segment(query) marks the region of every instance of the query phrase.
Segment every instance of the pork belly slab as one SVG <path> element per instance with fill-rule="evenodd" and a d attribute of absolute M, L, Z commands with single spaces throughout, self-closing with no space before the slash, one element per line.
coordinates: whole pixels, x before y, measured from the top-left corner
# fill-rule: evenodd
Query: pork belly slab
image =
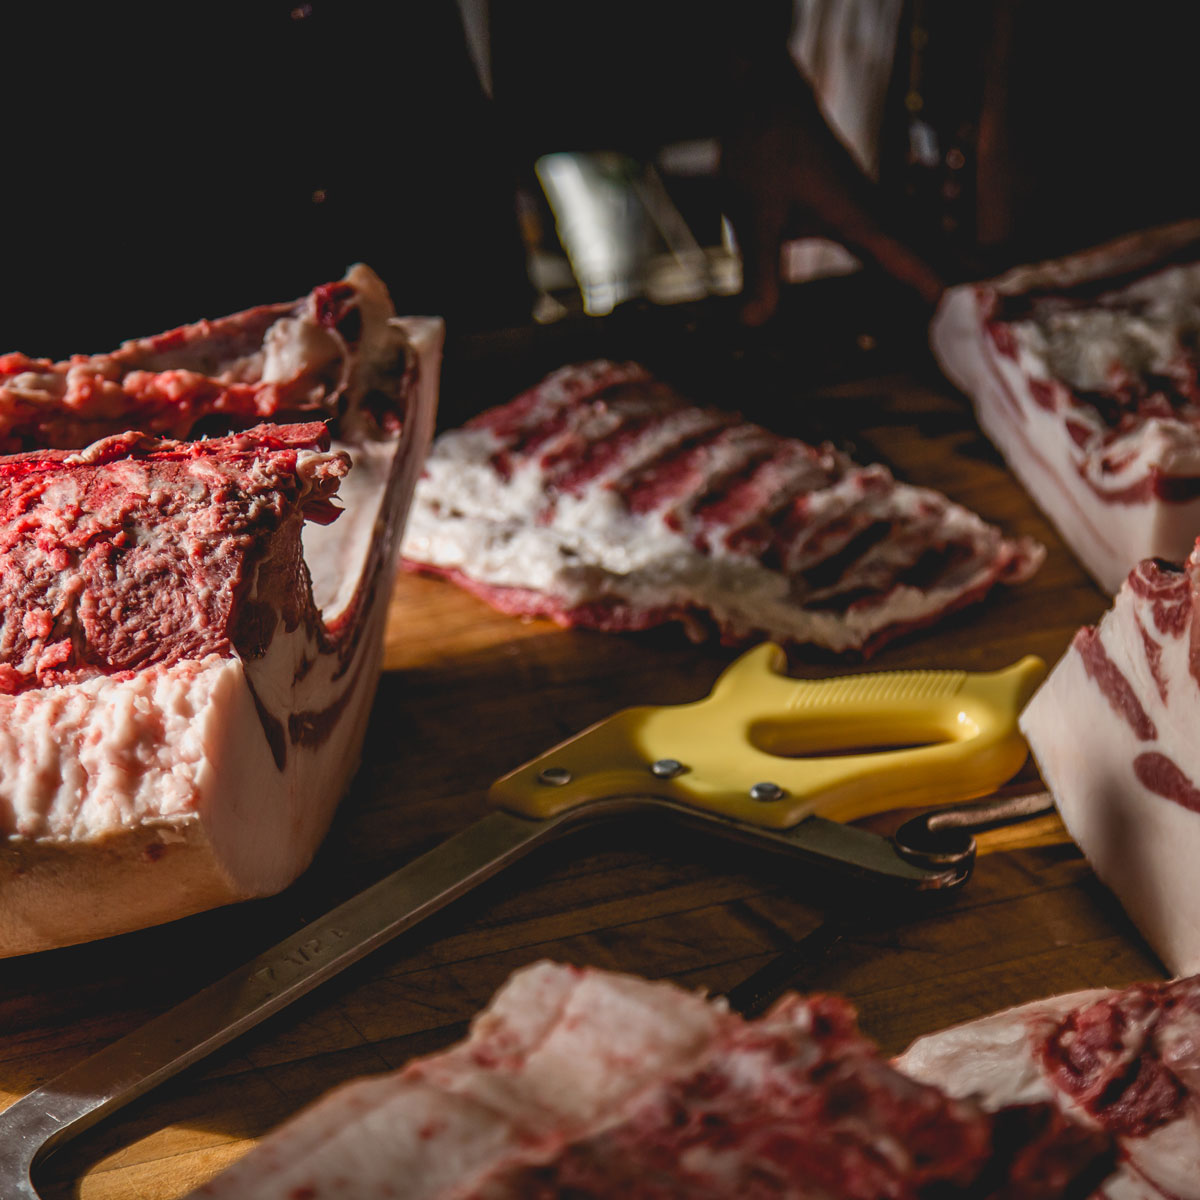
<path fill-rule="evenodd" d="M 1053 1102 L 1068 1117 L 1116 1138 L 1119 1148 L 1119 1167 L 1095 1194 L 1096 1200 L 1197 1200 L 1200 1196 L 1200 978 L 1192 977 L 1166 983 L 1137 985 L 1121 990 L 1085 991 L 1024 1005 L 917 1040 L 895 1063 L 900 1071 L 958 1097 L 973 1097 L 989 1110 L 1022 1103 Z"/>
<path fill-rule="evenodd" d="M 949 289 L 930 330 L 934 351 L 947 376 L 971 397 L 980 425 L 1081 562 L 1107 592 L 1115 592 L 1132 566 L 1145 557 L 1185 558 L 1200 530 L 1200 391 L 1197 386 L 1200 327 L 1200 223 L 1190 222 L 1134 236 L 1066 259 L 1018 269 L 990 282 Z"/>
<path fill-rule="evenodd" d="M 442 332 L 439 320 L 393 318 L 385 287 L 366 267 L 294 304 L 271 306 L 128 344 L 111 354 L 52 363 L 12 354 L 0 357 L 0 444 L 12 452 L 0 461 L 0 955 L 12 955 L 119 933 L 283 888 L 308 864 L 356 767 L 381 661 L 383 627 L 403 522 L 433 425 Z"/>
<path fill-rule="evenodd" d="M 497 1200 L 566 1197 L 692 1198 L 781 1197 L 809 1200 L 1021 1197 L 1030 1200 L 1083 1195 L 1112 1168 L 1111 1140 L 1062 1117 L 1050 1104 L 1015 1107 L 993 1117 L 971 1100 L 954 1100 L 893 1070 L 856 1027 L 852 1008 L 840 997 L 785 997 L 761 1020 L 746 1022 L 718 1002 L 669 984 L 540 962 L 515 974 L 475 1021 L 465 1042 L 396 1072 L 343 1085 L 273 1133 L 236 1165 L 193 1194 L 198 1197 L 325 1200 L 337 1196 Z"/>
<path fill-rule="evenodd" d="M 405 565 L 449 578 L 506 613 L 548 617 L 563 625 L 624 632 L 680 620 L 697 639 L 714 631 L 731 643 L 758 636 L 868 653 L 898 634 L 927 625 L 952 610 L 980 599 L 997 583 L 1023 581 L 1038 567 L 1044 551 L 1029 539 L 1013 540 L 937 492 L 898 483 L 882 465 L 860 467 L 830 446 L 815 447 L 770 432 L 728 413 L 694 407 L 638 365 L 599 361 L 561 369 L 518 398 L 438 437 L 417 490 L 403 550 Z"/>
<path fill-rule="evenodd" d="M 1194 552 L 1184 567 L 1148 559 L 1132 570 L 1100 625 L 1079 630 L 1070 647 L 1021 715 L 1020 725 L 1066 825 L 1102 881 L 1112 889 L 1160 958 L 1176 975 L 1200 972 L 1200 891 L 1196 865 L 1200 860 L 1200 744 L 1195 719 L 1200 699 L 1200 629 L 1197 590 L 1200 585 L 1200 553 Z"/>

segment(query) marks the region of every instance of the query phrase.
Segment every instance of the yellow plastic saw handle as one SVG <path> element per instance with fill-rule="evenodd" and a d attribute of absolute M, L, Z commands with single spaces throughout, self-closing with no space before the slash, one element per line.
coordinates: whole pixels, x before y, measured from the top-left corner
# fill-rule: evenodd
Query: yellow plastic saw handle
<path fill-rule="evenodd" d="M 527 816 L 547 818 L 594 799 L 651 794 L 769 828 L 786 828 L 813 814 L 844 821 L 895 808 L 963 800 L 989 793 L 1018 771 L 1028 755 L 1016 718 L 1047 671 L 1043 661 L 1031 655 L 999 672 L 909 671 L 864 674 L 813 681 L 788 678 L 781 648 L 764 643 L 741 656 L 720 676 L 708 697 L 694 703 L 623 710 L 497 781 L 489 792 L 490 803 Z"/>

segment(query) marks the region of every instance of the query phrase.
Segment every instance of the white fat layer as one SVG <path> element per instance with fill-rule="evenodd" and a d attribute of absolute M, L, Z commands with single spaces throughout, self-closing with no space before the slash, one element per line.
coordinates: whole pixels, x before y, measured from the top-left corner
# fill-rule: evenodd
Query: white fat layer
<path fill-rule="evenodd" d="M 1159 415 L 1139 422 L 1129 433 L 1115 438 L 1097 411 L 1086 405 L 1050 412 L 1031 400 L 1027 380 L 1047 382 L 1064 381 L 1077 390 L 1099 390 L 1121 372 L 1167 374 L 1179 362 L 1178 329 L 1147 327 L 1145 320 L 1126 308 L 1120 312 L 1089 309 L 1056 313 L 1052 334 L 1030 320 L 1010 325 L 1017 347 L 1017 361 L 995 354 L 1017 396 L 1028 402 L 1030 418 L 1036 421 L 1039 413 L 1060 426 L 1072 450 L 1072 467 L 1103 493 L 1115 494 L 1141 480 L 1152 467 L 1177 476 L 1200 471 L 1200 432 L 1191 421 Z M 1064 415 L 1087 429 L 1094 441 L 1081 446 L 1066 434 Z M 1194 298 L 1200 318 L 1200 298 Z"/>
<path fill-rule="evenodd" d="M 1133 760 L 1144 751 L 1166 754 L 1193 783 L 1200 783 L 1200 747 L 1194 733 L 1200 693 L 1188 666 L 1188 633 L 1168 637 L 1155 628 L 1149 607 L 1139 604 L 1132 590 L 1124 587 L 1099 626 L 1102 645 L 1128 682 L 1156 728 L 1156 739 L 1141 740 L 1085 671 L 1079 652 L 1072 646 L 1036 694 L 1019 721 L 1067 827 L 1100 878 L 1115 892 L 1137 926 L 1174 974 L 1200 972 L 1200 895 L 1195 886 L 1195 863 L 1200 860 L 1200 814 L 1147 790 L 1134 773 Z M 1142 628 L 1162 646 L 1161 672 L 1167 683 L 1168 701 L 1164 705 L 1150 671 L 1137 620 L 1140 614 Z"/>
<path fill-rule="evenodd" d="M 1179 562 L 1188 556 L 1200 527 L 1200 499 L 1169 503 L 1154 497 L 1108 503 L 1094 488 L 1114 494 L 1143 480 L 1151 468 L 1182 475 L 1200 474 L 1200 438 L 1190 426 L 1154 419 L 1142 426 L 1138 434 L 1090 455 L 1073 441 L 1060 412 L 1044 409 L 1032 397 L 1028 378 L 1044 378 L 1044 371 L 1024 353 L 1020 363 L 998 354 L 985 330 L 975 289 L 966 287 L 951 289 L 938 312 L 931 335 L 936 355 L 947 375 L 971 397 L 980 424 L 1008 464 L 1087 569 L 1107 592 L 1115 593 L 1130 570 L 1142 558 L 1156 556 Z M 1071 420 L 1089 421 L 1086 409 L 1071 409 Z"/>
<path fill-rule="evenodd" d="M 98 677 L 76 684 L 43 688 L 0 698 L 0 833 L 11 837 L 91 839 L 148 820 L 194 818 L 206 782 L 211 744 L 221 723 L 221 706 L 232 703 L 241 684 L 239 663 L 213 655 L 203 661 L 141 671 L 127 680 Z"/>
<path fill-rule="evenodd" d="M 918 623 L 940 612 L 974 581 L 957 578 L 944 587 L 897 586 L 882 603 L 837 612 L 805 608 L 786 573 L 765 567 L 753 554 L 732 551 L 719 538 L 707 553 L 698 552 L 687 532 L 671 528 L 661 510 L 636 515 L 602 477 L 578 494 L 559 494 L 550 521 L 537 518 L 546 505 L 545 480 L 538 460 L 520 462 L 507 480 L 500 478 L 489 461 L 497 445 L 489 431 L 467 429 L 439 437 L 419 481 L 402 551 L 410 560 L 460 572 L 486 585 L 531 589 L 551 596 L 566 609 L 611 596 L 643 610 L 703 607 L 735 636 L 763 631 L 799 641 L 812 641 L 838 651 L 859 646 L 875 632 L 894 624 Z M 970 512 L 929 491 L 893 482 L 882 490 L 863 492 L 861 471 L 807 494 L 809 521 L 814 531 L 851 512 L 866 525 L 875 519 L 918 522 L 931 505 L 936 513 L 931 534 L 999 543 L 998 534 Z M 646 461 L 682 436 L 678 423 L 643 450 Z M 792 495 L 812 482 L 802 468 L 788 478 Z M 787 566 L 797 571 L 822 560 L 826 550 Z M 893 552 L 886 542 L 873 552 L 883 564 Z M 679 420 L 695 422 L 705 414 L 686 409 Z M 623 474 L 634 469 L 627 460 L 619 466 Z M 744 452 L 730 446 L 730 457 Z"/>
<path fill-rule="evenodd" d="M 309 522 L 304 525 L 302 533 L 303 552 L 311 573 L 314 601 L 327 624 L 343 613 L 357 590 L 372 544 L 377 535 L 388 482 L 399 443 L 388 441 L 357 444 L 334 442 L 331 450 L 347 452 L 351 458 L 351 469 L 339 484 L 338 499 L 343 511 L 336 521 L 324 526 Z"/>

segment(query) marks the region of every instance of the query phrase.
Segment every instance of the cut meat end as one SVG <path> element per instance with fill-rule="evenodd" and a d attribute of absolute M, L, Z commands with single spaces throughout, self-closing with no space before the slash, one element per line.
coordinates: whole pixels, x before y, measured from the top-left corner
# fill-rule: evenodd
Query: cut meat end
<path fill-rule="evenodd" d="M 0 454 L 41 447 L 76 448 L 128 429 L 177 438 L 191 437 L 203 421 L 207 433 L 243 428 L 270 419 L 295 420 L 300 414 L 337 420 L 339 436 L 357 438 L 357 427 L 387 425 L 397 432 L 402 415 L 395 410 L 396 388 L 376 372 L 395 372 L 397 332 L 388 322 L 394 315 L 385 286 L 368 268 L 359 265 L 341 281 L 323 285 L 295 303 L 266 306 L 213 321 L 204 321 L 153 337 L 127 342 L 109 354 L 73 357 L 59 364 L 14 353 L 0 355 Z"/>
<path fill-rule="evenodd" d="M 141 343 L 146 355 L 187 353 L 190 370 L 275 341 L 300 354 L 305 340 L 271 332 L 301 313 L 318 313 L 341 337 L 335 442 L 325 423 L 262 426 L 205 441 L 174 441 L 120 427 L 82 449 L 36 449 L 1 460 L 0 583 L 5 599 L 0 625 L 0 956 L 103 937 L 283 888 L 309 863 L 355 770 L 382 658 L 383 630 L 404 520 L 435 419 L 442 326 L 435 318 L 394 319 L 380 281 L 360 268 L 297 305 L 262 309 Z M 238 381 L 255 387 L 271 369 L 269 356 L 237 367 Z M 67 426 L 47 409 L 48 430 Z M 222 394 L 230 372 L 212 384 Z"/>
<path fill-rule="evenodd" d="M 267 659 L 259 667 L 221 656 L 145 668 L 124 679 L 98 676 L 81 683 L 0 697 L 0 774 L 5 784 L 0 819 L 7 833 L 0 845 L 0 955 L 13 955 L 122 933 L 249 897 L 272 894 L 289 884 L 312 858 L 352 774 L 372 692 L 372 656 L 363 649 L 354 677 L 334 682 L 328 662 L 319 663 L 300 683 L 291 680 L 312 644 L 295 634 L 278 636 Z M 320 737 L 296 737 L 291 716 L 321 718 Z"/>
<path fill-rule="evenodd" d="M 985 595 L 997 582 L 1018 582 L 1036 570 L 1044 551 L 1029 539 L 1012 540 L 936 492 L 898 483 L 883 466 L 859 467 L 829 446 L 813 447 L 772 433 L 730 414 L 697 408 L 636 365 L 599 362 L 561 369 L 530 391 L 437 440 L 419 485 L 404 548 L 405 565 L 453 579 L 507 613 L 549 616 L 564 626 L 635 630 L 678 619 L 694 635 L 715 628 L 730 643 L 763 636 L 863 653 Z"/>
<path fill-rule="evenodd" d="M 1041 1105 L 988 1117 L 972 1100 L 954 1100 L 893 1070 L 856 1028 L 852 1008 L 838 997 L 786 997 L 759 1021 L 745 1022 L 722 1004 L 664 983 L 543 963 L 516 973 L 474 1023 L 467 1041 L 395 1073 L 341 1087 L 271 1135 L 243 1160 L 193 1195 L 213 1197 L 331 1197 L 348 1188 L 365 1196 L 401 1178 L 409 1200 L 444 1197 L 627 1197 L 634 1198 L 774 1196 L 806 1200 L 859 1200 L 887 1197 L 1074 1197 L 1109 1173 L 1111 1142 Z"/>
<path fill-rule="evenodd" d="M 1120 990 L 1093 990 L 1038 1001 L 919 1039 L 895 1063 L 899 1069 L 954 1096 L 977 1098 L 988 1110 L 1019 1103 L 1051 1101 L 1066 1115 L 1116 1137 L 1120 1150 L 1119 1168 L 1096 1194 L 1096 1200 L 1197 1200 L 1200 1196 L 1200 978 L 1192 977 L 1164 983 L 1143 984 Z"/>
<path fill-rule="evenodd" d="M 981 426 L 1088 571 L 1108 592 L 1115 592 L 1130 569 L 1145 556 L 1183 560 L 1200 530 L 1200 392 L 1197 388 L 1197 338 L 1200 333 L 1200 222 L 1193 221 L 1129 238 L 1062 260 L 1018 269 L 988 283 L 949 289 L 931 329 L 933 349 L 948 377 L 971 397 Z"/>
<path fill-rule="evenodd" d="M 1200 971 L 1200 894 L 1195 885 L 1195 863 L 1200 857 L 1200 749 L 1194 732 L 1200 705 L 1200 627 L 1197 623 L 1197 589 L 1200 585 L 1200 552 L 1194 551 L 1185 568 L 1147 559 L 1132 572 L 1098 627 L 1082 629 L 1019 720 L 1067 827 L 1098 875 L 1115 893 L 1146 938 L 1173 973 Z"/>
<path fill-rule="evenodd" d="M 330 500 L 351 462 L 347 453 L 329 453 L 329 433 L 321 423 L 287 427 L 259 426 L 241 435 L 201 442 L 179 442 L 127 435 L 110 438 L 79 451 L 38 452 L 0 459 L 0 476 L 7 484 L 0 505 L 0 694 L 60 684 L 235 651 L 246 660 L 262 657 L 279 620 L 288 632 L 303 624 L 315 641 L 319 624 L 301 551 L 300 530 L 305 518 L 327 522 L 338 515 Z"/>

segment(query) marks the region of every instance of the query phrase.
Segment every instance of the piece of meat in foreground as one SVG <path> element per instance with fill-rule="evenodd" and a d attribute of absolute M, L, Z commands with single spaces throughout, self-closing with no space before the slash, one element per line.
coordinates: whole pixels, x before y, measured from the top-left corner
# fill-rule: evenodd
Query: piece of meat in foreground
<path fill-rule="evenodd" d="M 562 625 L 628 632 L 678 620 L 697 639 L 715 632 L 731 643 L 761 636 L 862 654 L 981 598 L 997 583 L 1023 581 L 1037 569 L 1044 551 L 1030 539 L 1011 539 L 938 492 L 898 483 L 883 465 L 858 466 L 833 448 L 782 437 L 730 413 L 695 407 L 637 365 L 600 361 L 559 370 L 527 393 L 437 438 L 418 487 L 402 553 L 407 566 L 449 578 L 505 613 L 549 617 Z"/>
<path fill-rule="evenodd" d="M 1200 698 L 1200 554 L 1195 550 L 1185 566 L 1147 559 L 1132 571 L 1099 626 L 1083 628 L 1020 717 L 1020 725 L 1066 825 L 1101 880 L 1113 890 L 1143 935 L 1174 974 L 1200 972 L 1200 890 L 1196 883 L 1196 864 L 1200 859 L 1200 743 L 1196 735 Z"/>
<path fill-rule="evenodd" d="M 1122 989 L 1086 991 L 1034 1002 L 917 1040 L 897 1061 L 898 1068 L 955 1096 L 974 1096 L 989 1110 L 1016 1103 L 1053 1102 L 1069 1117 L 1118 1139 L 1119 1167 L 1096 1193 L 1096 1200 L 1198 1200 L 1200 1196 L 1200 978 L 1190 977 L 1163 983 L 1141 984 Z"/>
<path fill-rule="evenodd" d="M 1081 1197 L 1107 1174 L 1112 1162 L 1111 1140 L 1064 1119 L 1051 1105 L 1017 1106 L 993 1116 L 970 1100 L 954 1100 L 893 1070 L 856 1027 L 852 1008 L 837 996 L 785 997 L 761 1020 L 746 1021 L 700 994 L 619 974 L 539 963 L 515 974 L 478 1018 L 465 1042 L 395 1073 L 344 1085 L 266 1138 L 239 1163 L 193 1194 L 198 1197 L 325 1200 L 337 1196 L 405 1196 L 408 1200 L 626 1196 L 632 1198 L 792 1197 L 796 1200 L 836 1200 Z"/>
<path fill-rule="evenodd" d="M 302 300 L 200 324 L 63 365 L 0 357 L 0 441 L 19 450 L 0 461 L 0 955 L 18 954 L 131 930 L 287 886 L 309 862 L 355 769 L 381 663 L 383 626 L 403 521 L 433 425 L 442 323 L 427 319 L 395 320 L 383 283 L 360 267 Z M 152 430 L 130 430 L 131 414 Z M 97 439 L 73 448 L 74 436 Z"/>

